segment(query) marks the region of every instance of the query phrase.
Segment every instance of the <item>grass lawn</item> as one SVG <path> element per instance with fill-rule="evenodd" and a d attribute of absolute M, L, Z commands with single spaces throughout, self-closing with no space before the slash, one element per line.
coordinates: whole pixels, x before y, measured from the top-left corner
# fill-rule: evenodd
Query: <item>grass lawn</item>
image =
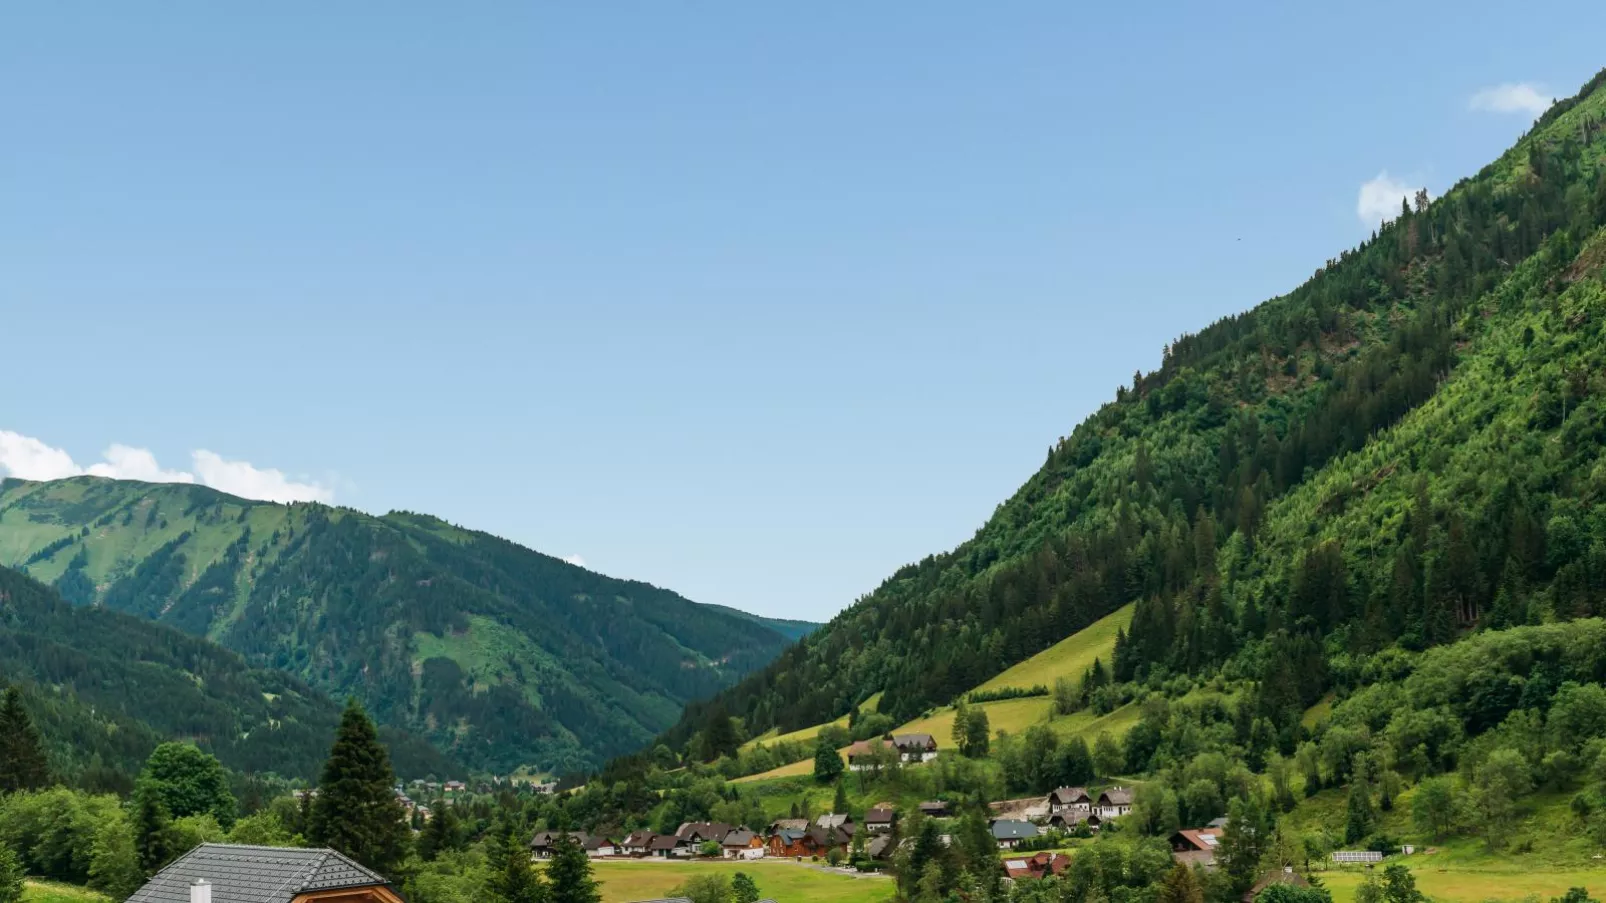
<path fill-rule="evenodd" d="M 111 903 L 110 898 L 97 892 L 71 885 L 40 881 L 28 880 L 22 899 L 23 903 Z"/>
<path fill-rule="evenodd" d="M 1513 861 L 1509 869 L 1441 869 L 1420 861 L 1414 864 L 1413 872 L 1418 888 L 1432 900 L 1447 903 L 1481 903 L 1492 900 L 1520 900 L 1533 894 L 1545 900 L 1560 896 L 1572 887 L 1587 887 L 1596 894 L 1606 889 L 1606 869 L 1559 870 L 1523 869 Z M 1354 899 L 1355 891 L 1364 881 L 1364 872 L 1359 869 L 1332 870 L 1317 873 L 1321 881 L 1332 891 L 1335 903 L 1349 903 Z"/>
<path fill-rule="evenodd" d="M 1127 605 L 1045 650 L 1009 668 L 977 687 L 976 691 L 996 690 L 1007 687 L 1028 688 L 1039 685 L 1052 690 L 1056 678 L 1064 676 L 1078 681 L 1097 657 L 1107 665 L 1111 664 L 1117 630 L 1129 627 L 1133 617 L 1134 605 Z"/>
<path fill-rule="evenodd" d="M 856 878 L 822 871 L 795 862 L 782 860 L 761 860 L 741 863 L 720 861 L 700 862 L 671 862 L 647 860 L 605 860 L 593 862 L 594 875 L 600 881 L 603 903 L 620 903 L 666 897 L 670 891 L 691 876 L 712 873 L 729 875 L 742 870 L 754 879 L 763 897 L 772 897 L 780 903 L 882 903 L 893 898 L 895 886 L 890 879 L 879 877 Z"/>

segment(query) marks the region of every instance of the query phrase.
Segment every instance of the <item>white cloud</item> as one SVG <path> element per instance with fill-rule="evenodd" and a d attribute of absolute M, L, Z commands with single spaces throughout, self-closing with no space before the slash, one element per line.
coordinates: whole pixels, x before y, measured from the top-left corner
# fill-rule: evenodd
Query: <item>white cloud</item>
<path fill-rule="evenodd" d="M 279 502 L 306 501 L 331 502 L 333 495 L 331 490 L 317 484 L 291 481 L 283 472 L 270 468 L 260 469 L 245 461 L 229 461 L 210 451 L 202 449 L 192 453 L 194 468 L 204 484 L 228 493 L 242 497 Z"/>
<path fill-rule="evenodd" d="M 586 565 L 585 559 L 580 554 L 572 554 L 562 559 L 568 563 L 580 567 L 585 567 Z"/>
<path fill-rule="evenodd" d="M 1356 208 L 1357 214 L 1364 224 L 1372 228 L 1395 218 L 1401 213 L 1402 202 L 1413 197 L 1417 189 L 1389 175 L 1386 170 L 1361 185 Z"/>
<path fill-rule="evenodd" d="M 1474 93 L 1469 100 L 1469 110 L 1504 114 L 1525 113 L 1536 118 L 1550 107 L 1555 100 L 1540 84 L 1528 82 L 1502 84 L 1482 89 Z"/>
<path fill-rule="evenodd" d="M 192 483 L 196 482 L 194 474 L 178 471 L 169 471 L 161 469 L 153 453 L 148 450 L 113 443 L 103 454 L 104 461 L 89 466 L 85 472 L 91 475 L 112 478 L 164 483 Z"/>
<path fill-rule="evenodd" d="M 0 468 L 5 474 L 23 479 L 44 481 L 64 478 L 82 473 L 66 452 L 49 446 L 37 439 L 9 431 L 0 430 Z"/>
<path fill-rule="evenodd" d="M 35 438 L 0 429 L 0 474 L 28 480 L 47 481 L 82 475 L 165 483 L 199 483 L 244 498 L 278 502 L 309 501 L 332 502 L 334 490 L 314 482 L 296 482 L 277 469 L 256 467 L 248 462 L 228 460 L 206 449 L 192 452 L 192 472 L 163 469 L 149 450 L 114 443 L 104 451 L 102 460 L 81 468 L 65 450 L 53 447 Z"/>

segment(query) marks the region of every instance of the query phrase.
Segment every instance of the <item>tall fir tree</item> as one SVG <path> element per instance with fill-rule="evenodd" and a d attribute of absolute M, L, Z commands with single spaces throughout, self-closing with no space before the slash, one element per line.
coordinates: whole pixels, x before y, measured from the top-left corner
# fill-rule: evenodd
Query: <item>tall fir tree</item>
<path fill-rule="evenodd" d="M 488 886 L 492 899 L 498 903 L 550 903 L 551 894 L 546 882 L 532 867 L 529 854 L 525 849 L 516 825 L 512 819 L 505 817 L 492 827 L 487 845 L 487 861 L 490 871 Z"/>
<path fill-rule="evenodd" d="M 182 851 L 175 849 L 176 843 L 172 828 L 171 818 L 158 793 L 148 786 L 142 786 L 135 791 L 134 808 L 132 819 L 136 852 L 140 869 L 148 876 L 154 874 L 174 859 Z"/>
<path fill-rule="evenodd" d="M 49 785 L 51 779 L 47 760 L 39 733 L 22 704 L 21 695 L 17 687 L 11 686 L 6 688 L 0 703 L 0 792 L 12 792 L 40 789 Z"/>
<path fill-rule="evenodd" d="M 394 791 L 395 777 L 385 747 L 379 742 L 374 724 L 354 698 L 346 705 L 335 741 L 323 770 L 309 816 L 309 839 L 315 844 L 332 848 L 383 874 L 394 874 L 406 857 L 410 834 L 404 810 Z"/>
<path fill-rule="evenodd" d="M 450 806 L 441 798 L 432 808 L 430 817 L 425 823 L 417 842 L 417 853 L 422 861 L 433 861 L 440 853 L 456 848 L 457 832 L 456 819 Z"/>
<path fill-rule="evenodd" d="M 599 887 L 592 875 L 590 862 L 579 842 L 566 834 L 557 840 L 553 858 L 547 869 L 546 874 L 550 888 L 550 903 L 600 903 L 601 898 Z"/>

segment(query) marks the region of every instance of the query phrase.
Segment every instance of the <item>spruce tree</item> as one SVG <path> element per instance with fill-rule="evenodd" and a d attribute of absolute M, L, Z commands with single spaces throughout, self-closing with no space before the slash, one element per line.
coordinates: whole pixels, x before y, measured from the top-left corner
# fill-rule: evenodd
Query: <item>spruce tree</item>
<path fill-rule="evenodd" d="M 550 886 L 550 903 L 600 903 L 601 899 L 599 888 L 591 873 L 591 865 L 583 848 L 573 837 L 565 835 L 557 840 L 553 857 L 546 873 Z"/>
<path fill-rule="evenodd" d="M 743 872 L 736 872 L 731 878 L 731 888 L 733 903 L 758 903 L 760 894 L 756 884 L 752 878 Z"/>
<path fill-rule="evenodd" d="M 8 793 L 43 788 L 50 783 L 49 769 L 39 733 L 23 706 L 20 692 L 15 686 L 7 687 L 0 702 L 0 792 Z"/>
<path fill-rule="evenodd" d="M 441 853 L 456 847 L 456 820 L 450 808 L 443 799 L 437 801 L 431 812 L 431 817 L 426 821 L 418 840 L 417 851 L 420 859 L 431 862 Z"/>
<path fill-rule="evenodd" d="M 545 882 L 532 866 L 529 855 L 521 841 L 519 832 L 512 819 L 505 819 L 493 826 L 487 847 L 487 862 L 490 867 L 488 886 L 492 899 L 500 903 L 547 903 L 552 897 Z"/>
<path fill-rule="evenodd" d="M 814 776 L 817 781 L 823 784 L 836 780 L 844 772 L 845 768 L 842 758 L 828 737 L 822 736 L 817 742 L 814 764 Z"/>
<path fill-rule="evenodd" d="M 170 815 L 156 792 L 148 786 L 137 787 L 134 797 L 133 828 L 135 836 L 136 853 L 140 869 L 148 876 L 153 875 L 184 851 L 174 849 L 175 843 Z"/>
<path fill-rule="evenodd" d="M 379 742 L 374 725 L 354 698 L 345 708 L 337 735 L 324 767 L 309 818 L 309 838 L 315 845 L 328 846 L 383 874 L 393 874 L 405 858 L 410 837 L 404 810 L 394 791 L 395 777 L 385 747 Z"/>

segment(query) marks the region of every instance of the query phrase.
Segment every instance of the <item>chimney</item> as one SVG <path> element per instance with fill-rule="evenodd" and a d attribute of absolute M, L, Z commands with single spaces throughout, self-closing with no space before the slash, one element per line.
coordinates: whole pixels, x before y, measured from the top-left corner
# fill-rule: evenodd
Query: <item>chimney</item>
<path fill-rule="evenodd" d="M 196 879 L 191 885 L 190 890 L 189 903 L 212 903 L 212 887 L 209 881 L 202 879 Z"/>

